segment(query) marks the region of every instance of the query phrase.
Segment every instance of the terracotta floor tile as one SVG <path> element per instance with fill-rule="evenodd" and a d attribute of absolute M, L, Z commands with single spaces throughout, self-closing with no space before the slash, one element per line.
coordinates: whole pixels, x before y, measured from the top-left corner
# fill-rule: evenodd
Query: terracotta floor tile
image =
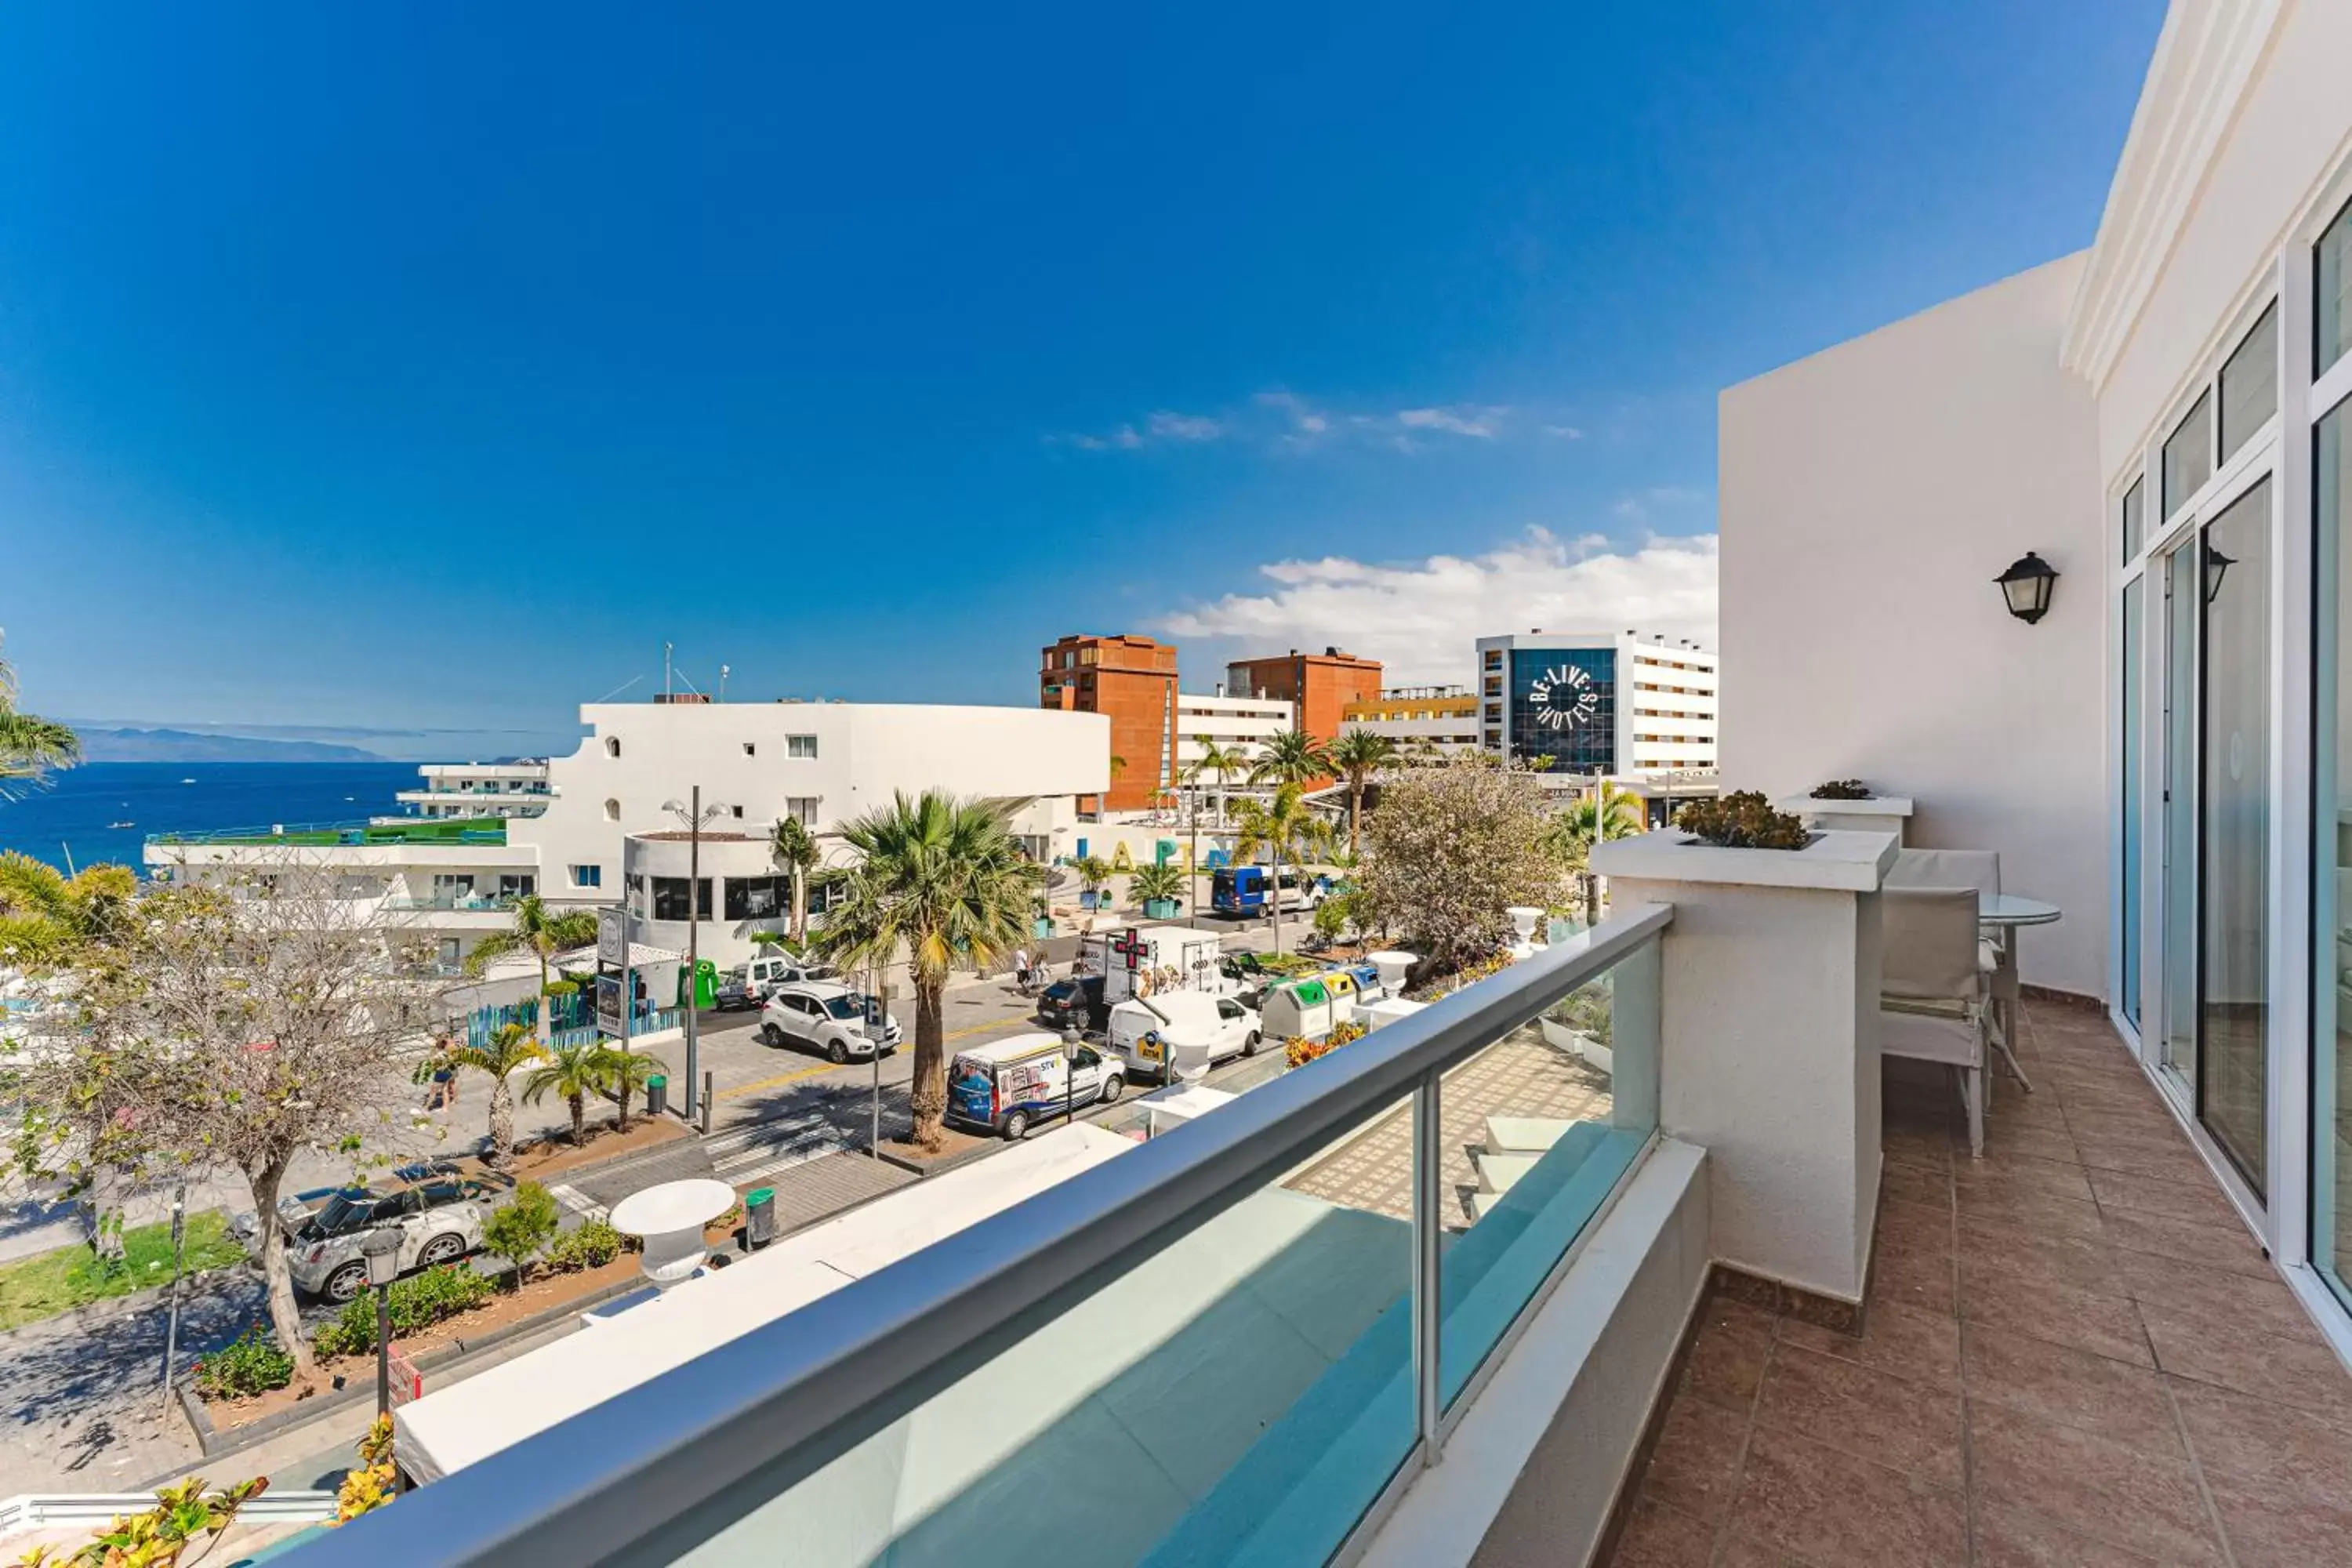
<path fill-rule="evenodd" d="M 2277 1477 L 2257 1479 L 2213 1476 L 2207 1481 L 2238 1568 L 2316 1568 L 2352 1563 L 2352 1511 L 2298 1491 Z"/>
<path fill-rule="evenodd" d="M 1706 1321 L 1695 1337 L 1682 1383 L 1683 1391 L 1699 1399 L 1748 1415 L 1771 1349 L 1775 1320 L 1769 1313 L 1738 1301 L 1714 1297 L 1706 1304 Z"/>
<path fill-rule="evenodd" d="M 1958 1387 L 1960 1328 L 1958 1320 L 1947 1313 L 1927 1311 L 1893 1301 L 1873 1303 L 1865 1315 L 1864 1333 L 1855 1336 L 1787 1319 L 1780 1326 L 1780 1342 L 1840 1358 L 1868 1368 L 1939 1388 Z"/>
<path fill-rule="evenodd" d="M 2244 1328 L 2291 1337 L 2318 1338 L 2315 1328 L 2286 1286 L 2274 1275 L 2265 1278 L 2216 1269 L 2143 1252 L 2123 1251 L 2115 1254 L 2117 1270 L 2130 1294 L 2146 1308 L 2164 1310 L 2178 1316 L 2231 1321 Z"/>
<path fill-rule="evenodd" d="M 1967 1561 L 1966 1526 L 1959 1495 L 1782 1431 L 1759 1426 L 1731 1516 L 1734 1536 L 1793 1554 L 1815 1568 L 1960 1568 Z"/>
<path fill-rule="evenodd" d="M 1948 1203 L 1939 1206 L 1909 1204 L 1888 1197 L 1882 1199 L 1876 1217 L 1877 1235 L 1881 1245 L 1897 1241 L 1924 1251 L 1951 1254 L 1956 1242 L 1953 1212 Z"/>
<path fill-rule="evenodd" d="M 1872 1301 L 1894 1301 L 1927 1311 L 1951 1315 L 1956 1304 L 1954 1261 L 1949 1254 L 1921 1250 L 1898 1242 L 1882 1243 L 1875 1247 L 1868 1289 Z"/>
<path fill-rule="evenodd" d="M 2157 1179 L 2186 1182 L 2211 1180 L 2209 1171 L 2184 1142 L 2168 1144 L 2149 1141 L 2079 1137 L 2074 1141 L 2085 1168 L 2114 1170 Z"/>
<path fill-rule="evenodd" d="M 1963 1215 L 1960 1223 L 1960 1258 L 1962 1278 L 2007 1278 L 2028 1283 L 2054 1285 L 2097 1294 L 2126 1296 L 2130 1293 L 2119 1268 L 2116 1254 L 2101 1240 L 2050 1235 L 2027 1236 L 2005 1226 L 1987 1226 Z"/>
<path fill-rule="evenodd" d="M 2155 1370 L 2012 1331 L 1970 1324 L 1963 1335 L 1963 1384 L 1971 1401 L 1988 1402 L 2101 1436 L 2172 1459 L 2186 1459 L 2170 1399 Z"/>
<path fill-rule="evenodd" d="M 1928 1171 L 1916 1166 L 1886 1162 L 1882 1168 L 1882 1198 L 1919 1205 L 1949 1206 L 1952 1201 L 1952 1181 L 1948 1173 Z"/>
<path fill-rule="evenodd" d="M 1973 1510 L 1975 1568 L 2158 1568 L 2156 1559 L 2081 1536 L 2031 1514 L 1990 1507 L 1979 1501 Z"/>
<path fill-rule="evenodd" d="M 2127 1110 L 2119 1104 L 2078 1102 L 2066 1106 L 2066 1119 L 2072 1134 L 2076 1138 L 2110 1139 L 2130 1142 L 2171 1143 L 2182 1138 L 2179 1129 L 2168 1113 L 2153 1103 L 2152 1096 L 2150 1104 Z"/>
<path fill-rule="evenodd" d="M 2227 1318 L 2179 1316 L 2149 1304 L 2140 1310 L 2162 1370 L 2311 1414 L 2352 1429 L 2352 1385 L 2332 1351 L 2315 1337 L 2273 1335 L 2241 1325 L 2232 1330 Z"/>
<path fill-rule="evenodd" d="M 2068 1236 L 2092 1239 L 2106 1238 L 2097 1205 L 2040 1189 L 1972 1184 L 1961 1189 L 1958 1205 L 1961 1217 L 1985 1226 L 2004 1226 L 2032 1235 Z"/>
<path fill-rule="evenodd" d="M 1882 1131 L 1882 1151 L 1887 1162 L 1906 1164 L 1932 1173 L 1951 1169 L 1952 1154 L 1948 1138 L 1940 1131 L 1917 1131 L 1890 1127 Z"/>
<path fill-rule="evenodd" d="M 2069 1164 L 2081 1163 L 2074 1140 L 2066 1130 L 2023 1126 L 1988 1116 L 1984 1142 L 1984 1158 L 1988 1160 L 2026 1157 Z M 1968 1137 L 1964 1130 L 1955 1135 L 1955 1151 L 1965 1155 Z"/>
<path fill-rule="evenodd" d="M 1963 1279 L 1959 1316 L 1970 1326 L 2017 1332 L 2151 1368 L 2157 1363 L 2136 1305 L 2126 1299 L 2009 1277 L 1979 1275 Z"/>
<path fill-rule="evenodd" d="M 2165 1257 L 2193 1267 L 2212 1268 L 2274 1280 L 2277 1277 L 2272 1263 L 2244 1226 L 2234 1222 L 2222 1226 L 2120 1209 L 2104 1217 L 2105 1238 L 2116 1248 Z"/>
<path fill-rule="evenodd" d="M 1610 1560 L 1617 1568 L 1707 1568 L 1714 1555 L 1717 1526 L 1644 1497 L 1635 1502 Z"/>
<path fill-rule="evenodd" d="M 1974 1496 L 1994 1508 L 2023 1511 L 2091 1539 L 2140 1552 L 2166 1563 L 2210 1563 L 2221 1561 L 2201 1494 L 2187 1461 L 2166 1460 L 2081 1430 L 1996 1405 L 1970 1401 L 1969 1414 Z"/>
<path fill-rule="evenodd" d="M 2084 1169 L 2074 1163 L 2047 1161 L 2014 1154 L 1998 1161 L 1965 1162 L 1952 1172 L 1957 1190 L 2032 1189 L 2080 1201 L 2091 1201 L 2091 1187 Z"/>
<path fill-rule="evenodd" d="M 1817 1568 L 1780 1551 L 1734 1533 L 1726 1542 L 1722 1556 L 1717 1561 L 1717 1568 Z"/>
<path fill-rule="evenodd" d="M 1962 1483 L 1960 1407 L 1958 1394 L 1868 1369 L 1853 1363 L 1786 1343 L 1775 1347 L 1756 1406 L 1756 1425 L 1801 1436 L 1833 1448 L 1958 1490 Z"/>
<path fill-rule="evenodd" d="M 2259 1479 L 2273 1476 L 2294 1489 L 2339 1506 L 2352 1507 L 2352 1432 L 2317 1415 L 2176 1375 L 2167 1379 L 2199 1463 L 2208 1476 L 2228 1475 Z"/>
<path fill-rule="evenodd" d="M 2094 1196 L 2103 1209 L 2152 1214 L 2214 1225 L 2238 1225 L 2238 1214 L 2208 1176 L 2194 1183 L 2157 1180 L 2108 1170 L 2092 1169 L 2087 1173 Z"/>
<path fill-rule="evenodd" d="M 1740 1455 L 1750 1426 L 1746 1416 L 1700 1400 L 1678 1395 L 1671 1406 L 1643 1480 L 1643 1496 L 1709 1521 L 1720 1521 L 1728 1507 L 1738 1480 Z"/>

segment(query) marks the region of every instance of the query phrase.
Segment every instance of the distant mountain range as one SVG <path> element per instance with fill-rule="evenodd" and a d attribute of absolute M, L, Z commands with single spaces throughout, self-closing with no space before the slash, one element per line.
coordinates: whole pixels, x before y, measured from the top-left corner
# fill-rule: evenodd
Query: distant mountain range
<path fill-rule="evenodd" d="M 164 729 L 83 728 L 78 731 L 85 760 L 97 763 L 170 762 L 174 763 L 380 763 L 387 760 L 379 754 L 355 746 L 318 742 L 275 740 Z"/>

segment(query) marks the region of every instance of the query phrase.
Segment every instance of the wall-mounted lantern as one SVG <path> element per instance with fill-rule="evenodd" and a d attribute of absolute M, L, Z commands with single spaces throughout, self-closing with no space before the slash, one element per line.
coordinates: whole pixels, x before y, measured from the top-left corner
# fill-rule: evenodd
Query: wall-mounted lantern
<path fill-rule="evenodd" d="M 2235 558 L 2229 556 L 2212 546 L 2209 539 L 2205 544 L 2205 602 L 2210 605 L 2216 600 L 2228 569 L 2237 563 Z"/>
<path fill-rule="evenodd" d="M 2048 609 L 2057 572 L 2036 552 L 2030 552 L 2012 564 L 1995 580 L 2003 593 L 2010 614 L 2030 625 L 2039 621 Z"/>

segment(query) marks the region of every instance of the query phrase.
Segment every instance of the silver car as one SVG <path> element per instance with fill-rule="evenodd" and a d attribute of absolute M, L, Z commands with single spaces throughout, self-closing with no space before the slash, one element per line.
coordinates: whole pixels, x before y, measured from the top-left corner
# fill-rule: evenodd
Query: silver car
<path fill-rule="evenodd" d="M 866 1022 L 867 1000 L 864 994 L 830 982 L 810 981 L 782 984 L 772 993 L 762 1008 L 760 1037 L 769 1047 L 794 1046 L 820 1052 L 835 1064 L 873 1056 L 877 1045 Z M 903 1037 L 895 1016 L 880 1018 L 880 1047 L 886 1054 L 898 1047 Z"/>
<path fill-rule="evenodd" d="M 478 1182 L 438 1173 L 419 1183 L 389 1190 L 361 1186 L 336 1190 L 320 1208 L 305 1215 L 297 1228 L 289 1219 L 289 1258 L 294 1284 L 301 1290 L 340 1305 L 364 1290 L 368 1273 L 360 1243 L 370 1233 L 389 1226 L 397 1226 L 403 1241 L 397 1260 L 402 1272 L 457 1261 L 481 1245 L 485 1222 L 492 1205 L 488 1193 Z"/>

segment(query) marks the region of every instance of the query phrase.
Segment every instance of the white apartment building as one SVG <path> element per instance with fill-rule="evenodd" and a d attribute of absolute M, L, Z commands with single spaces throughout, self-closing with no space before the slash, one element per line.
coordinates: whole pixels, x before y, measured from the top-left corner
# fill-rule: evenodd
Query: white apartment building
<path fill-rule="evenodd" d="M 513 900 L 534 891 L 556 905 L 593 906 L 618 901 L 624 883 L 624 845 L 631 837 L 680 829 L 698 784 L 708 832 L 739 837 L 705 858 L 703 901 L 718 910 L 759 900 L 748 884 L 773 875 L 763 843 L 774 822 L 797 816 L 825 843 L 848 820 L 901 793 L 931 788 L 1019 803 L 1012 825 L 1030 852 L 1043 859 L 1075 848 L 1076 798 L 1108 787 L 1108 719 L 1097 714 L 1014 708 L 781 702 L 583 704 L 587 737 L 572 755 L 549 760 L 530 815 L 390 821 L 322 832 L 158 836 L 144 847 L 150 870 L 200 875 L 205 867 L 260 866 L 290 855 L 351 870 L 354 897 L 377 899 L 438 939 L 445 958 L 455 963 L 485 933 L 505 927 Z M 706 934 L 705 953 L 730 961 L 749 951 L 751 930 L 782 923 L 782 912 L 719 923 Z"/>
<path fill-rule="evenodd" d="M 1446 756 L 1479 747 L 1478 700 L 1468 687 L 1442 685 L 1386 689 L 1378 699 L 1348 703 L 1342 710 L 1341 732 L 1358 728 L 1389 739 L 1407 752 L 1432 749 Z"/>
<path fill-rule="evenodd" d="M 1222 686 L 1214 695 L 1181 691 L 1176 695 L 1174 718 L 1176 776 L 1180 783 L 1211 743 L 1254 756 L 1271 737 L 1292 729 L 1296 722 L 1295 704 L 1286 700 L 1226 695 Z"/>
<path fill-rule="evenodd" d="M 424 781 L 420 788 L 397 792 L 395 797 L 415 817 L 526 817 L 542 815 L 552 796 L 545 761 L 520 760 L 509 763 L 425 763 L 417 769 Z"/>
<path fill-rule="evenodd" d="M 1717 763 L 1719 657 L 1693 642 L 1629 629 L 1619 632 L 1531 632 L 1479 638 L 1475 649 L 1480 745 L 1495 755 L 1522 761 L 1549 755 L 1558 773 L 1637 780 L 1712 771 Z"/>

